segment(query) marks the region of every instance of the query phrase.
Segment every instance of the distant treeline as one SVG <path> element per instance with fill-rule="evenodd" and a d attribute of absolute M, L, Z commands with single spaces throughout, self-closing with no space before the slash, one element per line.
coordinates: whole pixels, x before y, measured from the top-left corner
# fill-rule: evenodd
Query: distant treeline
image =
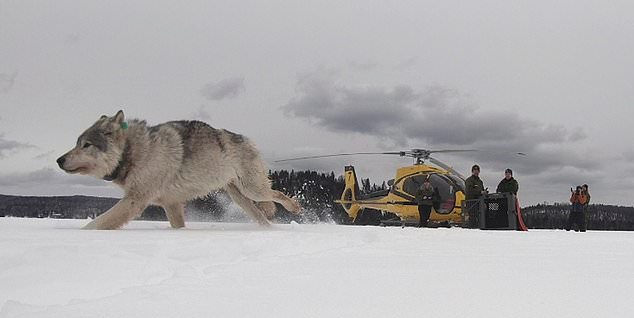
<path fill-rule="evenodd" d="M 8 216 L 36 218 L 69 218 L 80 219 L 93 218 L 109 209 L 120 200 L 114 198 L 83 196 L 57 196 L 49 197 L 27 196 L 18 196 L 0 195 L 0 217 Z M 153 206 L 147 208 L 144 213 L 142 219 L 162 219 L 167 220 L 167 219 L 162 209 Z"/>
<path fill-rule="evenodd" d="M 324 173 L 313 171 L 293 171 L 281 170 L 270 172 L 272 187 L 296 199 L 305 210 L 301 215 L 293 215 L 279 205 L 274 221 L 280 223 L 296 222 L 303 223 L 331 222 L 346 225 L 350 220 L 340 204 L 333 202 L 341 197 L 345 184 L 343 176 L 336 176 L 334 172 Z M 0 217 L 5 216 L 44 218 L 75 218 L 79 219 L 92 218 L 112 207 L 119 199 L 83 196 L 45 197 L 29 197 L 0 195 Z M 187 209 L 188 219 L 215 221 L 237 221 L 247 219 L 243 213 L 231 214 L 230 201 L 223 192 L 215 192 L 204 198 L 189 202 Z M 605 205 L 590 205 L 588 216 L 588 228 L 596 230 L 634 230 L 634 207 L 624 207 Z M 563 229 L 571 207 L 565 204 L 555 204 L 553 205 L 537 205 L 523 208 L 524 219 L 529 228 L 542 229 Z M 151 206 L 146 209 L 140 218 L 146 220 L 167 220 L 164 211 L 159 207 Z M 379 185 L 371 183 L 369 179 L 360 179 L 360 191 L 364 193 L 387 189 L 385 182 Z"/>
<path fill-rule="evenodd" d="M 634 230 L 634 207 L 627 207 L 597 204 L 593 204 L 588 207 L 587 219 L 587 228 L 590 230 Z M 540 205 L 525 207 L 522 211 L 526 224 L 529 228 L 538 229 L 563 229 L 566 223 L 570 210 L 570 204 L 558 204 L 548 205 L 540 204 Z"/>

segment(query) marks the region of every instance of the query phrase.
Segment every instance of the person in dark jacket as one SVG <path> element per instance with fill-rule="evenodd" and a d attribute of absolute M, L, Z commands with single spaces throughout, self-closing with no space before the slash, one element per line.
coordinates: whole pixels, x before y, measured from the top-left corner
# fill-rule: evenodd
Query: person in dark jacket
<path fill-rule="evenodd" d="M 505 178 L 501 180 L 499 184 L 498 185 L 496 192 L 499 193 L 511 193 L 515 195 L 517 195 L 519 187 L 518 182 L 513 177 L 513 171 L 510 169 L 506 169 L 505 172 Z"/>
<path fill-rule="evenodd" d="M 474 200 L 479 199 L 482 195 L 486 194 L 486 189 L 485 189 L 482 181 L 479 176 L 480 172 L 480 168 L 477 164 L 472 167 L 472 175 L 465 180 L 465 194 L 466 200 Z"/>
<path fill-rule="evenodd" d="M 416 194 L 417 204 L 418 202 L 419 220 L 419 227 L 427 226 L 428 220 L 431 213 L 432 207 L 436 199 L 436 192 L 433 187 L 429 179 L 425 179 L 422 186 L 418 190 Z"/>

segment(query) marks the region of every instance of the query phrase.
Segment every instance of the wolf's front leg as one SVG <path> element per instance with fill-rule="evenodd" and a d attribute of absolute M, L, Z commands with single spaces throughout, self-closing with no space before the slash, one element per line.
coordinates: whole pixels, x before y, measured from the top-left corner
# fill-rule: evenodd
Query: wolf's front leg
<path fill-rule="evenodd" d="M 118 229 L 141 214 L 147 205 L 148 200 L 129 197 L 123 197 L 120 201 L 107 211 L 99 216 L 82 228 L 85 229 L 110 230 Z"/>

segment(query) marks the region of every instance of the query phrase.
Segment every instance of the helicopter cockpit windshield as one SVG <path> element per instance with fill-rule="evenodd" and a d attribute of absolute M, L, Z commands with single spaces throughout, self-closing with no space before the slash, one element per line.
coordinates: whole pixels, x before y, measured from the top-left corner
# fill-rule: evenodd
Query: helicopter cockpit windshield
<path fill-rule="evenodd" d="M 456 198 L 456 191 L 463 191 L 464 187 L 464 182 L 458 178 L 454 179 L 452 176 L 437 174 L 430 174 L 429 178 L 434 188 L 437 192 L 441 200 L 433 206 L 437 213 L 442 214 L 448 214 L 452 212 L 455 206 Z M 404 182 L 403 187 L 404 192 L 413 196 L 415 196 L 417 191 L 421 186 L 428 175 L 424 174 L 408 177 Z M 456 182 L 460 180 L 460 184 Z"/>

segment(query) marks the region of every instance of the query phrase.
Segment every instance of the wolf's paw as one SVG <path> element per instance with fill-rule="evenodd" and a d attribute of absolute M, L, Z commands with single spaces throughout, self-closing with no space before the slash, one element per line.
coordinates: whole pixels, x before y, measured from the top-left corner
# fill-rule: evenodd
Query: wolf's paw
<path fill-rule="evenodd" d="M 275 215 L 276 211 L 276 207 L 274 202 L 270 201 L 268 202 L 258 202 L 256 203 L 259 209 L 263 211 L 268 219 L 272 219 Z"/>
<path fill-rule="evenodd" d="M 261 220 L 257 220 L 257 223 L 261 226 L 265 228 L 267 228 L 271 227 L 272 223 L 267 219 L 265 218 Z"/>
<path fill-rule="evenodd" d="M 96 222 L 99 220 L 94 220 L 89 223 L 85 225 L 82 229 L 87 230 L 115 230 L 119 228 L 121 227 L 113 224 L 110 224 L 102 222 Z"/>
<path fill-rule="evenodd" d="M 292 199 L 290 201 L 292 202 L 291 209 L 289 211 L 293 213 L 298 214 L 301 212 L 302 208 L 301 206 L 296 200 Z"/>
<path fill-rule="evenodd" d="M 97 226 L 94 220 L 82 227 L 83 230 L 96 230 L 97 228 Z"/>

